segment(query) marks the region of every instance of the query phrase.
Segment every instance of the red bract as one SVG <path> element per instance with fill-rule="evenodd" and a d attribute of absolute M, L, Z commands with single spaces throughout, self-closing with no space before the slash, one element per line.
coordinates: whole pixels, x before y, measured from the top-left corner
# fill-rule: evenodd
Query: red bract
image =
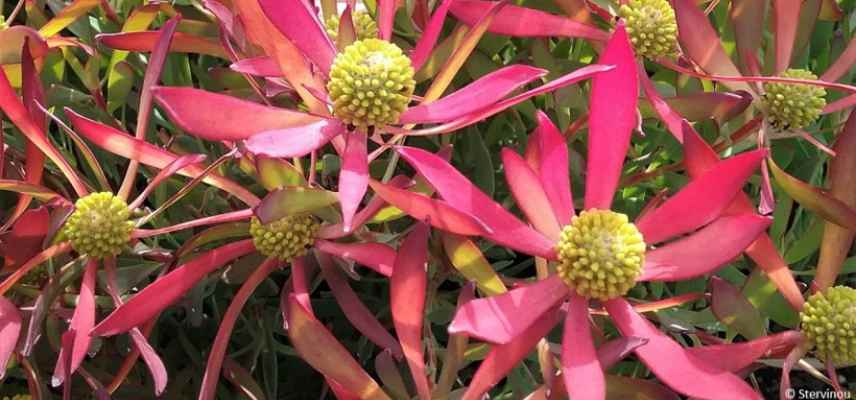
<path fill-rule="evenodd" d="M 482 13 L 460 47 L 447 62 L 417 105 L 403 112 L 396 123 L 405 127 L 387 126 L 369 130 L 349 128 L 344 122 L 330 116 L 329 98 L 324 86 L 337 51 L 314 12 L 306 3 L 296 0 L 283 2 L 259 1 L 264 14 L 255 16 L 254 20 L 269 24 L 280 32 L 290 47 L 289 52 L 300 59 L 286 62 L 276 56 L 277 49 L 268 48 L 267 57 L 237 61 L 236 69 L 261 75 L 270 75 L 272 67 L 278 63 L 284 77 L 307 105 L 311 113 L 271 107 L 231 97 L 188 88 L 158 87 L 153 95 L 175 122 L 189 133 L 210 140 L 242 141 L 245 148 L 255 154 L 276 157 L 299 157 L 313 152 L 331 141 L 342 159 L 342 170 L 339 176 L 339 195 L 346 231 L 350 231 L 354 214 L 366 191 L 368 180 L 368 162 L 380 154 L 367 154 L 366 140 L 371 139 L 382 145 L 380 152 L 401 140 L 402 136 L 427 133 L 409 129 L 416 124 L 441 123 L 438 134 L 470 125 L 529 98 L 588 78 L 610 68 L 602 65 L 588 66 L 540 87 L 509 98 L 513 91 L 546 75 L 547 71 L 524 65 L 511 65 L 493 72 L 446 96 L 441 97 L 483 33 L 485 27 L 504 5 L 497 3 Z M 410 60 L 415 70 L 419 69 L 434 47 L 451 1 L 445 1 L 434 14 L 410 55 Z M 387 40 L 383 27 L 392 27 L 392 10 L 381 8 L 378 24 L 381 28 L 380 37 Z M 392 132 L 399 135 L 387 142 L 377 135 Z M 301 63 L 305 57 L 315 69 L 310 69 Z M 343 25 L 351 22 L 343 17 Z M 224 17 L 228 10 L 219 10 Z M 299 78 L 293 73 L 303 71 Z"/>
<path fill-rule="evenodd" d="M 561 227 L 575 221 L 567 172 L 568 155 L 564 139 L 545 115 L 539 113 L 539 126 L 528 143 L 525 160 L 508 148 L 502 152 L 508 184 L 518 204 L 535 229 L 529 227 L 493 201 L 447 163 L 433 155 L 417 148 L 399 147 L 398 151 L 437 191 L 442 200 L 434 200 L 418 194 L 399 192 L 384 198 L 392 204 L 438 228 L 460 233 L 460 225 L 449 226 L 447 208 L 473 217 L 491 230 L 482 237 L 516 250 L 555 261 Z M 605 388 L 603 371 L 597 360 L 588 325 L 588 300 L 554 273 L 543 280 L 496 296 L 474 300 L 461 307 L 449 329 L 451 333 L 464 333 L 497 344 L 474 377 L 464 398 L 474 400 L 502 378 L 555 323 L 556 308 L 566 308 L 562 364 L 566 387 L 571 398 L 604 398 Z M 721 162 L 660 205 L 641 216 L 635 223 L 648 246 L 665 243 L 647 251 L 640 280 L 679 280 L 711 273 L 744 250 L 770 223 L 769 219 L 749 214 L 721 216 L 767 153 L 760 150 L 742 154 Z M 601 56 L 600 63 L 617 65 L 615 69 L 595 76 L 592 84 L 585 210 L 607 210 L 611 205 L 631 133 L 636 125 L 636 62 L 623 28 L 619 26 Z M 742 379 L 728 371 L 699 360 L 636 313 L 627 301 L 618 296 L 604 302 L 621 334 L 648 340 L 634 352 L 665 383 L 687 396 L 710 398 L 761 398 Z M 719 242 L 716 249 L 708 245 L 713 237 Z"/>

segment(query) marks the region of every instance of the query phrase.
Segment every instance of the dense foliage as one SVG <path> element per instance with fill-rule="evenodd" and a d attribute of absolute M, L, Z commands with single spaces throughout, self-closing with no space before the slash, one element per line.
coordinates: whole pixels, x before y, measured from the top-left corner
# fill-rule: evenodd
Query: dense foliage
<path fill-rule="evenodd" d="M 0 398 L 399 399 L 735 399 L 848 398 L 856 387 L 856 250 L 856 115 L 849 115 L 856 102 L 856 0 L 523 0 L 514 2 L 481 0 L 177 0 L 169 3 L 114 0 L 0 0 Z"/>

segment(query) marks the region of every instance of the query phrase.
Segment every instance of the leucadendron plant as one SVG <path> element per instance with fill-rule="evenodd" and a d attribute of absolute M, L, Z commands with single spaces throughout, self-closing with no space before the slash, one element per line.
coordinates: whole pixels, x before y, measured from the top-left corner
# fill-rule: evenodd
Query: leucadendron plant
<path fill-rule="evenodd" d="M 789 393 L 845 393 L 852 385 L 856 296 L 852 277 L 856 226 L 856 119 L 847 115 L 856 102 L 853 0 L 700 2 L 688 0 L 553 1 L 423 0 L 218 0 L 159 2 L 73 0 L 0 3 L 0 398 L 158 398 L 519 399 L 734 399 L 787 398 Z"/>

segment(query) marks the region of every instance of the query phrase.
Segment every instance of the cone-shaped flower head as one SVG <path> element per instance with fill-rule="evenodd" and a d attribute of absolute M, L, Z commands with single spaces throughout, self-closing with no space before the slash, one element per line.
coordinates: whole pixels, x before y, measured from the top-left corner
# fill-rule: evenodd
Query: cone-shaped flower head
<path fill-rule="evenodd" d="M 364 11 L 355 11 L 352 15 L 354 26 L 358 40 L 374 38 L 378 37 L 378 27 L 376 23 L 372 18 L 370 14 Z M 328 35 L 334 43 L 336 42 L 339 28 L 340 16 L 336 15 L 332 15 L 324 21 L 325 29 Z"/>
<path fill-rule="evenodd" d="M 856 289 L 843 286 L 835 286 L 814 294 L 809 298 L 801 314 L 802 332 L 816 347 L 817 356 L 823 360 L 830 358 L 835 365 L 847 365 L 856 363 Z"/>
<path fill-rule="evenodd" d="M 663 57 L 674 57 L 677 53 L 677 25 L 675 13 L 668 0 L 632 0 L 620 7 L 619 14 L 626 22 L 626 28 L 636 54 L 652 59 Z"/>
<path fill-rule="evenodd" d="M 30 400 L 33 398 L 29 395 L 23 394 L 17 394 L 11 397 L 7 396 L 3 396 L 2 400 Z"/>
<path fill-rule="evenodd" d="M 252 217 L 250 231 L 254 245 L 260 253 L 268 257 L 273 257 L 283 261 L 289 261 L 294 258 L 305 255 L 308 247 L 312 245 L 320 225 L 311 215 L 296 215 L 283 218 L 268 224 L 262 224 L 258 218 Z"/>
<path fill-rule="evenodd" d="M 800 84 L 769 82 L 764 84 L 763 106 L 766 110 L 769 123 L 777 129 L 802 129 L 812 124 L 820 115 L 826 103 L 825 98 L 826 92 L 822 87 L 806 84 Z M 803 69 L 789 69 L 783 73 L 781 77 L 814 80 L 819 78 L 811 72 Z"/>
<path fill-rule="evenodd" d="M 101 258 L 119 255 L 130 240 L 134 225 L 129 219 L 131 215 L 131 211 L 125 201 L 109 192 L 100 192 L 87 195 L 77 200 L 75 204 L 75 210 L 65 223 L 61 234 L 63 239 L 69 240 L 73 249 L 82 255 L 94 258 Z"/>
<path fill-rule="evenodd" d="M 355 42 L 337 55 L 333 63 L 327 88 L 332 101 L 334 115 L 345 122 L 364 129 L 371 126 L 382 126 L 398 122 L 400 114 L 405 111 L 415 87 L 414 72 L 410 59 L 394 44 L 378 39 L 368 39 Z"/>
<path fill-rule="evenodd" d="M 606 300 L 624 295 L 634 286 L 637 278 L 641 273 L 645 254 L 645 243 L 642 235 L 633 223 L 629 222 L 626 215 L 607 210 L 591 209 L 582 212 L 573 218 L 570 224 L 563 228 L 557 248 L 559 261 L 557 272 L 564 282 L 583 297 Z"/>

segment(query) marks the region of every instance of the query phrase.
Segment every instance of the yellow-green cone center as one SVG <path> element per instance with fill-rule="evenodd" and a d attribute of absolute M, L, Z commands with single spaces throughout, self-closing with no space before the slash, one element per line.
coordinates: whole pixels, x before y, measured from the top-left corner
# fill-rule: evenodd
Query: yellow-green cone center
<path fill-rule="evenodd" d="M 663 57 L 674 57 L 677 53 L 677 26 L 675 13 L 668 0 L 631 0 L 620 7 L 619 14 L 626 24 L 626 29 L 637 55 L 643 56 L 652 59 Z"/>
<path fill-rule="evenodd" d="M 102 258 L 119 255 L 130 240 L 134 225 L 129 219 L 131 215 L 131 211 L 125 201 L 109 192 L 99 192 L 87 195 L 77 200 L 75 204 L 75 210 L 69 217 L 64 226 L 61 234 L 63 239 L 69 240 L 73 249 L 80 254 L 93 258 Z"/>
<path fill-rule="evenodd" d="M 646 246 L 642 236 L 634 224 L 630 223 L 626 215 L 606 210 L 585 210 L 572 219 L 571 223 L 563 228 L 557 248 L 559 261 L 557 272 L 564 282 L 581 296 L 592 299 L 607 300 L 624 295 L 634 286 L 637 278 L 641 274 Z"/>
<path fill-rule="evenodd" d="M 30 400 L 33 398 L 29 395 L 25 394 L 17 394 L 11 397 L 7 396 L 5 396 L 1 399 L 5 400 Z"/>
<path fill-rule="evenodd" d="M 330 98 L 333 103 L 333 114 L 344 122 L 364 129 L 368 127 L 381 126 L 397 123 L 400 115 L 407 107 L 415 87 L 414 74 L 410 59 L 395 45 L 389 42 L 377 39 L 366 39 L 355 42 L 337 55 L 332 66 L 327 87 Z"/>
<path fill-rule="evenodd" d="M 814 294 L 807 301 L 803 310 L 800 314 L 802 332 L 815 346 L 815 352 L 819 359 L 824 360 L 828 358 L 836 365 L 847 365 L 856 364 L 856 289 L 843 286 L 836 286 Z"/>
<path fill-rule="evenodd" d="M 798 84 L 769 82 L 763 84 L 765 92 L 762 99 L 763 106 L 767 113 L 768 122 L 776 129 L 784 130 L 801 129 L 809 126 L 819 117 L 826 103 L 826 92 L 824 88 L 808 84 Z M 801 69 L 789 69 L 783 73 L 781 77 L 816 80 L 817 76 L 809 71 Z"/>
<path fill-rule="evenodd" d="M 262 224 L 258 218 L 253 217 L 251 221 L 250 232 L 255 247 L 264 256 L 276 258 L 283 261 L 289 261 L 294 258 L 305 255 L 308 247 L 313 244 L 319 225 L 311 215 L 299 215 L 286 217 L 268 224 Z"/>
<path fill-rule="evenodd" d="M 364 11 L 357 11 L 352 14 L 352 18 L 356 35 L 357 35 L 357 40 L 369 39 L 378 37 L 378 27 L 376 23 L 372 18 L 370 14 Z M 336 42 L 339 29 L 340 16 L 336 15 L 332 15 L 324 21 L 324 23 L 326 32 L 333 42 Z"/>

